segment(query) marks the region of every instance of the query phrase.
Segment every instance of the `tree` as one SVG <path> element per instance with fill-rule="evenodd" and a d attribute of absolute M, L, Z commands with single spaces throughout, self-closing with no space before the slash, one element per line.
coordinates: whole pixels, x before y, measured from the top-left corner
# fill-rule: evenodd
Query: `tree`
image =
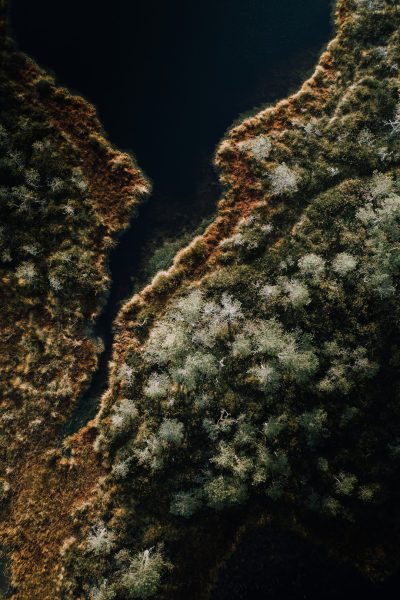
<path fill-rule="evenodd" d="M 107 528 L 103 521 L 99 521 L 96 525 L 92 526 L 91 530 L 87 539 L 87 549 L 94 554 L 97 555 L 109 554 L 114 547 L 116 542 L 115 534 Z"/>
<path fill-rule="evenodd" d="M 192 490 L 179 492 L 174 495 L 170 505 L 170 512 L 175 515 L 184 517 L 185 518 L 189 518 L 202 507 L 201 491 L 193 489 Z"/>
<path fill-rule="evenodd" d="M 354 270 L 357 264 L 357 259 L 353 256 L 347 253 L 343 252 L 338 254 L 337 254 L 332 264 L 332 268 L 338 275 L 343 276 L 347 275 L 350 272 Z"/>
<path fill-rule="evenodd" d="M 136 419 L 138 415 L 138 412 L 135 404 L 132 400 L 124 398 L 118 405 L 114 406 L 113 412 L 111 416 L 111 420 L 112 428 L 116 430 L 122 430 L 130 426 Z"/>
<path fill-rule="evenodd" d="M 298 185 L 299 179 L 298 175 L 293 172 L 285 163 L 282 163 L 272 171 L 269 178 L 270 178 L 271 191 L 275 194 L 280 195 L 287 193 L 287 194 L 291 194 L 295 193 L 298 189 Z"/>
<path fill-rule="evenodd" d="M 182 444 L 184 437 L 184 424 L 175 419 L 165 419 L 160 426 L 158 434 L 160 440 L 164 443 L 169 444 L 178 445 Z"/>
<path fill-rule="evenodd" d="M 128 566 L 122 574 L 121 581 L 129 598 L 142 600 L 153 597 L 158 591 L 161 579 L 162 572 L 166 565 L 161 553 L 159 550 L 147 549 L 138 553 L 130 559 Z"/>
<path fill-rule="evenodd" d="M 238 148 L 242 151 L 249 152 L 256 161 L 263 161 L 268 158 L 272 148 L 271 140 L 268 137 L 261 135 L 256 136 L 256 137 L 238 142 Z"/>
<path fill-rule="evenodd" d="M 314 253 L 310 253 L 303 256 L 298 262 L 299 269 L 302 274 L 310 276 L 314 279 L 318 280 L 323 274 L 325 269 L 325 262 L 322 257 Z"/>

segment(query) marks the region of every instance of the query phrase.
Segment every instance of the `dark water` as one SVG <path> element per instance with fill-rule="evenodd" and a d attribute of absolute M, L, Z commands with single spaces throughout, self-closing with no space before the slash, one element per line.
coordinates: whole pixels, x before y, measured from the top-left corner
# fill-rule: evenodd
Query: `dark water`
<path fill-rule="evenodd" d="M 212 212 L 220 192 L 211 164 L 214 149 L 228 127 L 243 112 L 285 96 L 302 81 L 305 72 L 313 68 L 322 47 L 331 36 L 331 0 L 115 0 L 103 3 L 96 0 L 11 0 L 12 24 L 20 47 L 45 67 L 55 72 L 59 81 L 86 97 L 96 105 L 102 123 L 111 141 L 120 148 L 133 150 L 141 167 L 154 184 L 154 192 L 150 202 L 142 211 L 143 217 L 131 234 L 125 237 L 111 264 L 114 281 L 112 303 L 116 304 L 130 293 L 129 280 L 136 275 L 139 251 L 148 240 L 167 231 L 177 235 L 184 227 L 195 227 L 202 217 Z"/>
<path fill-rule="evenodd" d="M 209 163 L 214 147 L 226 129 L 240 113 L 287 94 L 289 88 L 300 80 L 292 72 L 302 63 L 308 69 L 314 64 L 318 51 L 331 35 L 331 0 L 115 0 L 103 3 L 96 0 L 12 0 L 12 21 L 20 47 L 44 66 L 53 70 L 61 82 L 83 94 L 97 106 L 102 122 L 112 141 L 120 148 L 133 150 L 146 174 L 155 181 L 155 193 L 164 195 L 166 202 L 178 199 L 187 204 L 202 175 L 202 165 Z"/>
<path fill-rule="evenodd" d="M 339 564 L 333 561 L 322 546 L 317 546 L 298 537 L 267 526 L 250 533 L 246 536 L 220 574 L 218 585 L 210 600 L 359 600 L 391 600 L 397 598 L 400 584 L 400 574 L 398 573 L 381 582 L 372 583 L 364 577 L 354 568 L 347 564 Z"/>

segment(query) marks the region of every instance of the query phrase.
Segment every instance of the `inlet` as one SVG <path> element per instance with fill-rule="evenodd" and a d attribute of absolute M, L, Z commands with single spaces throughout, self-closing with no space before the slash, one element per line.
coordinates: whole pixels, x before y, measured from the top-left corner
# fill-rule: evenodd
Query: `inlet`
<path fill-rule="evenodd" d="M 99 398 L 107 386 L 108 368 L 112 345 L 112 323 L 122 302 L 145 283 L 149 275 L 146 265 L 153 252 L 166 239 L 174 240 L 197 229 L 214 211 L 221 190 L 211 162 L 215 148 L 227 129 L 246 112 L 273 102 L 295 90 L 312 70 L 324 45 L 331 36 L 331 0 L 236 0 L 205 0 L 201 2 L 145 0 L 130 1 L 114 0 L 112 5 L 102 5 L 93 0 L 60 2 L 49 0 L 13 0 L 11 8 L 12 30 L 20 48 L 57 77 L 58 82 L 86 98 L 95 105 L 108 138 L 119 149 L 133 152 L 140 166 L 153 183 L 153 193 L 111 254 L 109 263 L 111 286 L 108 301 L 96 325 L 95 334 L 102 337 L 105 348 L 89 388 L 79 400 L 72 416 L 63 429 L 62 436 L 72 434 L 96 414 Z"/>

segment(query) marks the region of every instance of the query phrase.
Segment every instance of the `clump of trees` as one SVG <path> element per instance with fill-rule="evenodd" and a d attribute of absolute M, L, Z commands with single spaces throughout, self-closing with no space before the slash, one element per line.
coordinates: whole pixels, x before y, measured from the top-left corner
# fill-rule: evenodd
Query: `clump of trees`
<path fill-rule="evenodd" d="M 90 588 L 89 593 L 90 600 L 110 600 L 121 597 L 122 593 L 124 598 L 143 600 L 154 596 L 159 588 L 160 581 L 162 572 L 168 567 L 159 548 L 149 548 L 132 555 L 128 550 L 124 549 L 118 552 L 115 558 L 119 568 L 118 576 L 118 580 L 112 582 L 107 579 L 103 579 L 99 584 Z"/>
<path fill-rule="evenodd" d="M 202 522 L 212 510 L 222 514 L 263 498 L 269 511 L 279 511 L 279 505 L 341 522 L 363 523 L 365 519 L 385 520 L 384 499 L 390 496 L 398 464 L 391 449 L 397 412 L 395 341 L 398 309 L 396 295 L 400 264 L 398 257 L 400 207 L 397 178 L 374 173 L 370 178 L 339 184 L 316 198 L 302 216 L 294 234 L 283 241 L 278 251 L 266 249 L 257 260 L 219 268 L 218 273 L 175 299 L 151 329 L 140 353 L 127 354 L 125 371 L 133 370 L 134 385 L 118 380 L 127 397 L 110 411 L 111 429 L 118 423 L 121 410 L 129 416 L 128 436 L 117 442 L 118 456 L 112 472 L 123 471 L 120 481 L 140 497 L 144 486 L 156 494 L 163 490 L 154 507 L 162 523 Z M 392 399 L 384 409 L 380 402 L 380 387 L 393 380 L 388 389 Z M 104 447 L 113 454 L 116 440 L 106 428 L 102 433 Z M 390 361 L 386 357 L 388 335 L 392 341 Z M 145 493 L 143 502 L 152 504 L 152 492 Z M 140 386 L 145 403 L 135 402 Z M 380 453 L 385 455 L 385 475 L 381 470 Z M 256 219 L 246 225 L 247 229 L 260 226 Z M 365 457 L 366 446 L 371 457 L 366 468 Z M 388 425 L 386 432 L 381 431 L 382 418 Z"/>

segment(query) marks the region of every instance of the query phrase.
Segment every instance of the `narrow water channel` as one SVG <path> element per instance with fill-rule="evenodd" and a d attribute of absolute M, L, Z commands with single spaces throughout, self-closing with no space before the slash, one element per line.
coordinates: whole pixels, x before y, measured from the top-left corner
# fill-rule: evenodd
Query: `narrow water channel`
<path fill-rule="evenodd" d="M 3 598 L 8 598 L 12 593 L 12 587 L 10 583 L 10 566 L 8 554 L 8 550 L 2 546 L 0 546 L 0 600 Z"/>
<path fill-rule="evenodd" d="M 165 2 L 158 0 L 114 0 L 111 6 L 92 0 L 72 0 L 57 2 L 53 0 L 11 0 L 11 24 L 19 47 L 56 75 L 59 82 L 87 98 L 97 107 L 100 119 L 111 142 L 119 148 L 134 152 L 140 166 L 153 182 L 154 193 L 110 256 L 111 289 L 108 302 L 97 324 L 95 333 L 103 338 L 105 349 L 90 388 L 81 399 L 63 434 L 71 434 L 95 414 L 99 397 L 107 386 L 107 368 L 112 346 L 112 322 L 122 302 L 142 283 L 145 259 L 165 236 L 174 237 L 196 228 L 203 218 L 213 213 L 220 191 L 211 161 L 214 149 L 228 127 L 244 112 L 284 97 L 298 86 L 315 64 L 321 49 L 331 35 L 332 0 L 205 0 L 199 2 L 180 0 Z"/>

